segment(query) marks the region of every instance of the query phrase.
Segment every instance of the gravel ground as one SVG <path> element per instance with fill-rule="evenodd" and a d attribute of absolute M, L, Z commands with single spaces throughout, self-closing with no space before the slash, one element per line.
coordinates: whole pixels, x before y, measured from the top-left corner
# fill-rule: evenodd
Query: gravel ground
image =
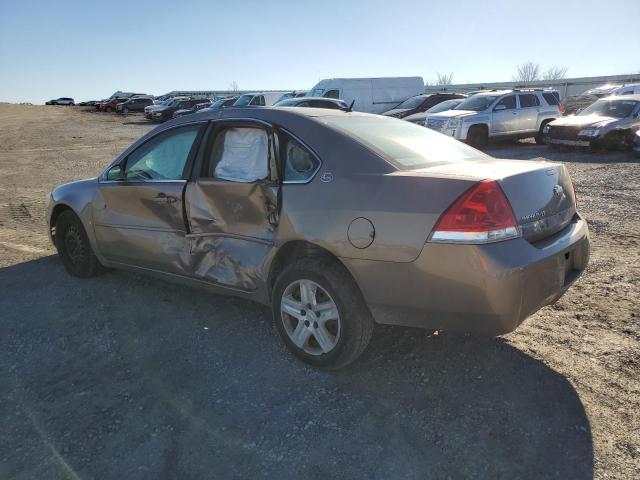
<path fill-rule="evenodd" d="M 543 309 L 512 334 L 490 339 L 379 326 L 367 352 L 354 365 L 335 373 L 316 371 L 294 360 L 283 347 L 266 308 L 246 301 L 214 295 L 116 271 L 85 281 L 66 275 L 46 237 L 45 211 L 47 192 L 59 183 L 96 175 L 118 152 L 151 127 L 139 116 L 95 113 L 72 107 L 1 106 L 0 118 L 0 413 L 3 423 L 0 438 L 0 478 L 25 479 L 358 478 L 526 478 L 535 479 L 640 478 L 640 308 L 640 172 L 637 159 L 630 153 L 599 154 L 551 151 L 524 141 L 490 147 L 493 156 L 522 159 L 544 158 L 567 163 L 576 184 L 580 208 L 589 221 L 592 235 L 592 260 L 587 272 L 557 304 Z"/>

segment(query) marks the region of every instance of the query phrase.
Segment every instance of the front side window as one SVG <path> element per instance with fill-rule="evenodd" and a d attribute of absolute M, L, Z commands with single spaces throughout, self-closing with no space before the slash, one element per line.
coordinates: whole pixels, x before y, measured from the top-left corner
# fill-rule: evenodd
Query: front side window
<path fill-rule="evenodd" d="M 326 98 L 331 98 L 338 99 L 340 98 L 338 89 L 334 89 L 327 91 L 323 96 Z"/>
<path fill-rule="evenodd" d="M 516 107 L 516 100 L 514 95 L 510 95 L 505 97 L 499 101 L 496 105 L 496 107 L 500 106 L 504 106 L 506 110 L 507 109 L 515 109 Z"/>
<path fill-rule="evenodd" d="M 196 125 L 180 128 L 161 134 L 144 144 L 127 157 L 124 176 L 128 180 L 178 180 L 183 178 L 183 173 L 186 163 L 200 127 Z"/>
<path fill-rule="evenodd" d="M 520 104 L 520 108 L 526 108 L 535 107 L 539 105 L 539 101 L 536 95 L 534 94 L 520 94 L 519 97 Z"/>
<path fill-rule="evenodd" d="M 295 182 L 305 182 L 311 179 L 319 167 L 319 161 L 312 153 L 296 140 L 290 136 L 285 134 L 285 141 L 283 150 L 284 154 L 284 181 Z"/>
<path fill-rule="evenodd" d="M 263 128 L 249 127 L 234 127 L 225 129 L 217 133 L 211 153 L 209 165 L 209 176 L 220 179 L 236 182 L 248 183 L 267 178 L 269 173 L 269 141 L 268 134 Z"/>

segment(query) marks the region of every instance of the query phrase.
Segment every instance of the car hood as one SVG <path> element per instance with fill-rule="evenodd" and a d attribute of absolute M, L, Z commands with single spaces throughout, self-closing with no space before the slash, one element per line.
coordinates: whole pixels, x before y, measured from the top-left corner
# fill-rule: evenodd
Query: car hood
<path fill-rule="evenodd" d="M 574 115 L 557 119 L 550 123 L 551 126 L 560 126 L 601 127 L 611 123 L 619 121 L 620 119 L 611 117 L 594 114 L 590 115 Z"/>
<path fill-rule="evenodd" d="M 387 116 L 395 116 L 406 112 L 412 109 L 408 109 L 402 108 L 403 109 L 396 108 L 382 113 L 382 115 Z"/>
<path fill-rule="evenodd" d="M 418 112 L 420 113 L 415 113 L 407 116 L 403 118 L 404 120 L 414 122 L 420 121 L 424 121 L 425 119 L 434 114 L 428 114 L 425 112 Z"/>
<path fill-rule="evenodd" d="M 459 110 L 449 110 L 446 111 L 430 115 L 434 118 L 438 117 L 439 118 L 447 118 L 467 116 L 474 115 L 480 113 L 475 111 Z"/>

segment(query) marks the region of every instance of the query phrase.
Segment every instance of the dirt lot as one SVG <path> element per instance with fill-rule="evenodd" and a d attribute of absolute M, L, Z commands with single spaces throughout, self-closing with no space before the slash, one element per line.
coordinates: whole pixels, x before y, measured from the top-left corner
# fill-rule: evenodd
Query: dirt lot
<path fill-rule="evenodd" d="M 216 296 L 116 271 L 85 281 L 67 276 L 46 238 L 45 210 L 48 192 L 59 183 L 96 175 L 117 153 L 150 128 L 140 117 L 89 112 L 73 107 L 1 106 L 0 111 L 0 416 L 0 478 L 33 479 L 79 478 L 115 479 L 264 478 L 562 478 L 640 478 L 640 167 L 630 153 L 595 154 L 551 151 L 527 142 L 491 147 L 494 156 L 521 159 L 544 158 L 567 163 L 576 184 L 580 208 L 589 220 L 592 236 L 592 261 L 585 276 L 553 307 L 544 308 L 514 333 L 493 340 L 380 326 L 367 352 L 357 363 L 339 373 L 318 372 L 294 360 L 282 346 L 266 308 L 242 300 Z"/>

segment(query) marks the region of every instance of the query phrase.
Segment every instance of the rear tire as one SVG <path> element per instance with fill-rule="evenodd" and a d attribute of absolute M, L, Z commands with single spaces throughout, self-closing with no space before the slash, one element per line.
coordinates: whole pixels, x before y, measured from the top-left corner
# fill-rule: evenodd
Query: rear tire
<path fill-rule="evenodd" d="M 479 126 L 471 126 L 467 135 L 467 140 L 470 145 L 476 148 L 480 149 L 486 146 L 488 142 L 488 133 L 485 127 Z"/>
<path fill-rule="evenodd" d="M 87 235 L 82 223 L 78 217 L 74 212 L 67 210 L 60 214 L 56 222 L 55 244 L 60 258 L 64 266 L 68 273 L 76 277 L 85 278 L 91 277 L 102 273 L 104 269 L 94 254 Z"/>
<path fill-rule="evenodd" d="M 354 361 L 365 349 L 371 338 L 373 330 L 373 320 L 359 289 L 344 267 L 331 258 L 315 257 L 305 257 L 284 268 L 274 284 L 272 303 L 273 315 L 278 330 L 284 342 L 293 354 L 305 362 L 314 366 L 327 369 L 337 369 L 345 366 Z"/>

